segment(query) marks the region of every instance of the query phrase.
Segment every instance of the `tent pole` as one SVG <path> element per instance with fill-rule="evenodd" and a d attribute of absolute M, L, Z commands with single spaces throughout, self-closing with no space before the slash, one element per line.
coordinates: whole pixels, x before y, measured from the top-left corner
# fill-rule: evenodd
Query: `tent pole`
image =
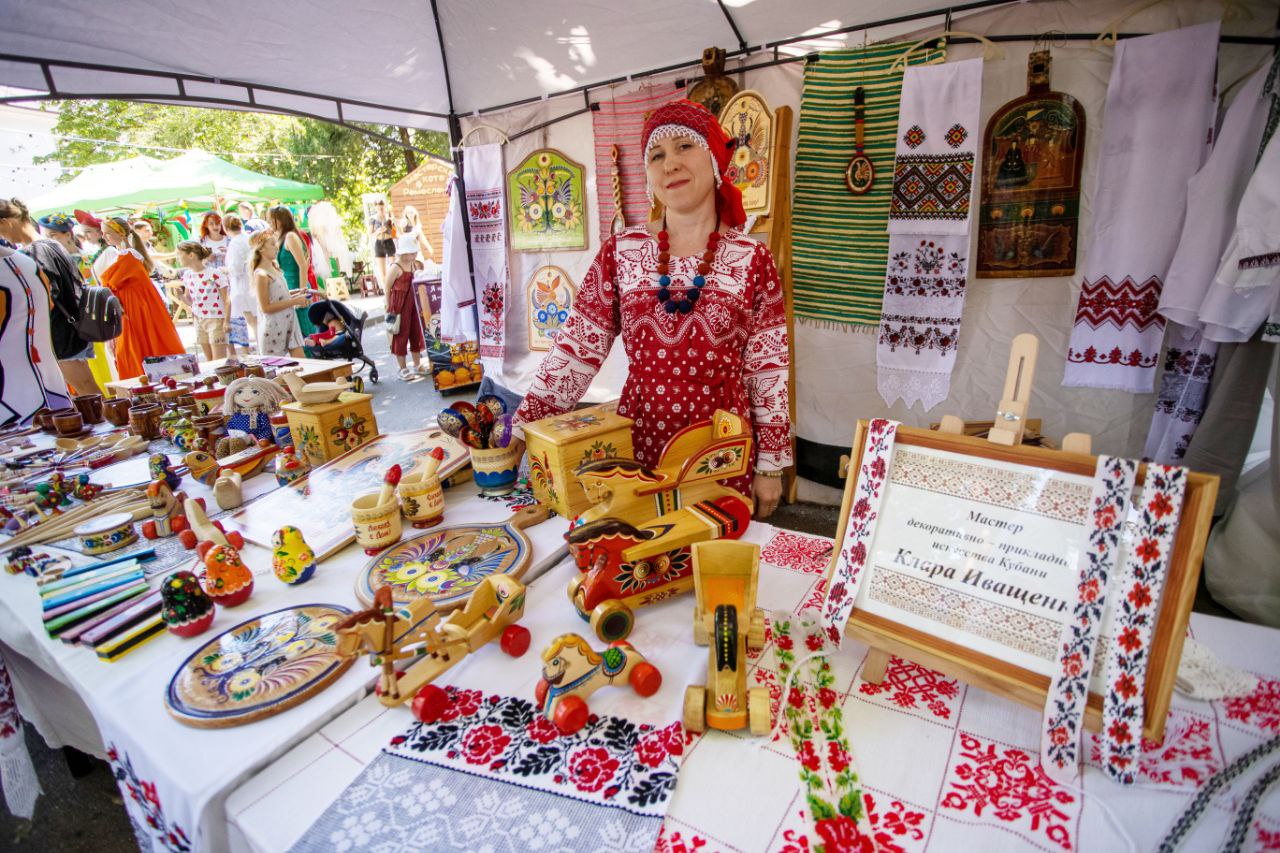
<path fill-rule="evenodd" d="M 731 29 L 738 43 L 738 50 L 743 53 L 748 53 L 748 45 L 730 11 L 723 0 L 717 0 L 719 6 Z"/>

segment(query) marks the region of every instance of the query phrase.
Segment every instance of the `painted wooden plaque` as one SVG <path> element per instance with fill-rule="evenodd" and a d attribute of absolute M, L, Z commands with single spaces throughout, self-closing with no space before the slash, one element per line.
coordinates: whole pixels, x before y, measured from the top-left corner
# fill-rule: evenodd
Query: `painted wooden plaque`
<path fill-rule="evenodd" d="M 507 174 L 508 209 L 510 213 L 510 245 L 512 250 L 537 252 L 586 248 L 586 204 L 583 166 L 552 149 L 541 149 L 534 152 Z"/>
<path fill-rule="evenodd" d="M 299 528 L 319 560 L 327 557 L 354 540 L 355 534 L 351 519 L 351 501 L 360 493 L 378 489 L 387 470 L 394 464 L 401 465 L 405 477 L 424 467 L 433 447 L 441 447 L 446 454 L 437 471 L 442 481 L 469 462 L 469 452 L 461 442 L 433 427 L 400 433 L 383 434 L 311 471 L 307 478 L 271 492 L 249 503 L 223 520 L 224 524 L 240 531 L 246 540 L 270 549 L 272 536 L 285 520 Z"/>
<path fill-rule="evenodd" d="M 537 270 L 529 281 L 527 288 L 529 323 L 529 350 L 546 351 L 551 349 L 562 325 L 567 319 L 576 295 L 576 286 L 566 271 L 557 266 L 544 266 Z"/>
<path fill-rule="evenodd" d="M 168 710 L 180 722 L 200 728 L 219 728 L 246 724 L 281 712 L 302 702 L 329 685 L 349 667 L 355 658 L 339 656 L 334 626 L 352 612 L 337 605 L 309 604 L 282 609 L 243 622 L 201 646 L 182 664 L 169 683 L 165 699 Z"/>
<path fill-rule="evenodd" d="M 1048 50 L 1030 54 L 1028 69 L 1028 93 L 1000 107 L 986 125 L 976 276 L 992 278 L 1068 276 L 1074 273 L 1078 239 L 1079 200 L 1086 128 L 1084 109 L 1073 96 L 1049 90 L 1051 59 Z"/>
<path fill-rule="evenodd" d="M 720 122 L 726 133 L 736 144 L 726 176 L 742 192 L 744 209 L 748 216 L 755 215 L 764 216 L 770 213 L 774 177 L 773 158 L 774 114 L 760 93 L 752 90 L 744 90 L 735 95 L 720 114 Z"/>
<path fill-rule="evenodd" d="M 356 595 L 364 605 L 372 607 L 375 589 L 385 585 L 391 587 L 394 603 L 399 607 L 423 596 L 431 598 L 438 608 L 445 609 L 462 605 L 483 578 L 489 575 L 504 573 L 518 578 L 528 565 L 531 555 L 531 544 L 513 521 L 466 524 L 443 527 L 400 542 L 373 559 L 356 577 Z"/>

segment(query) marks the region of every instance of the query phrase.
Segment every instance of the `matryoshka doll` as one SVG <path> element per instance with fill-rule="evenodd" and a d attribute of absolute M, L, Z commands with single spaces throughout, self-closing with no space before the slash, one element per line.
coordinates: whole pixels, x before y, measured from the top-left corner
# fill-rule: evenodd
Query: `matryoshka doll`
<path fill-rule="evenodd" d="M 253 591 L 254 577 L 242 560 L 237 550 L 229 545 L 216 545 L 207 552 L 204 558 L 205 572 L 202 585 L 209 597 L 222 606 L 229 607 L 237 606 L 247 600 Z"/>
<path fill-rule="evenodd" d="M 310 466 L 307 461 L 297 456 L 294 445 L 288 445 L 277 454 L 274 463 L 274 471 L 278 485 L 286 486 L 309 474 Z"/>
<path fill-rule="evenodd" d="M 206 595 L 194 573 L 187 571 L 178 571 L 166 578 L 161 587 L 162 601 L 162 617 L 171 632 L 182 637 L 193 637 L 207 630 L 215 617 L 215 607 L 212 600 Z"/>
<path fill-rule="evenodd" d="M 272 536 L 273 556 L 273 570 L 278 579 L 287 584 L 300 584 L 310 579 L 315 572 L 316 564 L 314 553 L 305 541 L 301 532 L 297 527 L 287 525 L 277 530 Z"/>

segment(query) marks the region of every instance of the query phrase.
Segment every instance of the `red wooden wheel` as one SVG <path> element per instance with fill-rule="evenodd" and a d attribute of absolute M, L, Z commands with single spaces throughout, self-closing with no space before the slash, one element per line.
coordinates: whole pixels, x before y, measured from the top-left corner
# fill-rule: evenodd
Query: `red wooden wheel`
<path fill-rule="evenodd" d="M 182 545 L 188 549 L 194 549 L 198 544 L 198 538 L 193 530 L 187 529 L 179 532 L 179 539 Z"/>
<path fill-rule="evenodd" d="M 503 632 L 500 638 L 500 646 L 504 652 L 513 657 L 521 657 L 529 648 L 531 641 L 531 632 L 526 628 L 519 625 L 509 625 Z"/>
<path fill-rule="evenodd" d="M 419 721 L 426 723 L 433 723 L 439 721 L 449 704 L 448 695 L 444 689 L 433 684 L 428 684 L 419 690 L 412 703 L 412 712 Z"/>
<path fill-rule="evenodd" d="M 244 548 L 244 540 L 242 534 L 238 531 L 233 531 L 226 533 L 226 537 L 230 545 L 238 550 Z"/>
<path fill-rule="evenodd" d="M 553 721 L 559 731 L 564 734 L 573 734 L 586 725 L 589 715 L 589 710 L 586 702 L 578 696 L 565 696 L 556 706 L 553 716 Z"/>
<path fill-rule="evenodd" d="M 653 665 L 646 661 L 636 665 L 629 677 L 630 684 L 639 696 L 646 697 L 654 695 L 661 688 L 662 678 L 660 671 Z"/>

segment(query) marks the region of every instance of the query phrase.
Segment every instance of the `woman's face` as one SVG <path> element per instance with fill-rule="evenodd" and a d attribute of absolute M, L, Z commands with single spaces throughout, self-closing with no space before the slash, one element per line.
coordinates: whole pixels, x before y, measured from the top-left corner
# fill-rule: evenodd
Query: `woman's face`
<path fill-rule="evenodd" d="M 203 264 L 198 256 L 195 253 L 179 249 L 177 253 L 179 261 L 184 268 L 198 271 L 203 268 Z"/>
<path fill-rule="evenodd" d="M 262 240 L 262 254 L 264 262 L 274 259 L 279 249 L 279 244 L 274 233 L 268 233 Z"/>
<path fill-rule="evenodd" d="M 109 246 L 115 247 L 119 247 L 124 240 L 124 236 L 113 226 L 103 227 L 102 234 Z"/>
<path fill-rule="evenodd" d="M 672 210 L 681 211 L 692 211 L 701 206 L 714 191 L 714 176 L 710 154 L 690 134 L 660 139 L 649 150 L 646 166 L 649 184 L 656 199 Z"/>
<path fill-rule="evenodd" d="M 14 216 L 0 218 L 0 237 L 12 243 L 17 244 L 25 243 L 26 241 L 23 232 L 21 217 Z"/>
<path fill-rule="evenodd" d="M 58 243 L 71 254 L 76 254 L 80 251 L 74 239 L 73 235 L 69 232 L 54 230 L 41 227 L 42 235 Z"/>
<path fill-rule="evenodd" d="M 104 239 L 102 229 L 93 226 L 83 225 L 84 240 L 95 246 Z"/>
<path fill-rule="evenodd" d="M 210 218 L 207 222 L 207 228 L 210 238 L 215 239 L 221 239 L 223 235 L 223 229 L 220 221 Z"/>

